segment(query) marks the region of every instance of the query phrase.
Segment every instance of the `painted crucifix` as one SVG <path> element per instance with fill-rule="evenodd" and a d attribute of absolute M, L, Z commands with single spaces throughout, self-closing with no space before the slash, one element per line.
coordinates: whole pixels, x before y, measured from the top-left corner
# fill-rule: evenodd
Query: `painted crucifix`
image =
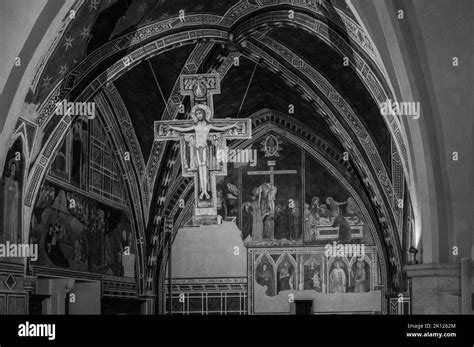
<path fill-rule="evenodd" d="M 268 202 L 269 207 L 272 214 L 275 212 L 275 202 L 274 202 L 277 191 L 277 187 L 275 186 L 274 179 L 274 175 L 279 175 L 298 174 L 297 170 L 275 170 L 274 168 L 276 164 L 275 160 L 271 160 L 266 162 L 269 167 L 269 170 L 257 171 L 248 171 L 247 174 L 251 176 L 254 175 L 261 175 L 270 177 L 270 183 L 263 183 L 259 188 L 259 206 L 261 202 L 261 196 L 263 192 Z"/>
<path fill-rule="evenodd" d="M 218 220 L 217 213 L 216 176 L 227 176 L 227 165 L 223 160 L 226 149 L 226 141 L 232 139 L 251 139 L 251 119 L 213 119 L 213 106 L 212 95 L 220 92 L 220 76 L 216 74 L 202 74 L 200 75 L 181 75 L 180 79 L 181 95 L 190 95 L 191 109 L 188 116 L 192 119 L 165 121 L 155 121 L 155 141 L 180 140 L 182 169 L 184 177 L 194 177 L 195 185 L 195 209 L 192 224 L 209 224 L 214 223 Z"/>

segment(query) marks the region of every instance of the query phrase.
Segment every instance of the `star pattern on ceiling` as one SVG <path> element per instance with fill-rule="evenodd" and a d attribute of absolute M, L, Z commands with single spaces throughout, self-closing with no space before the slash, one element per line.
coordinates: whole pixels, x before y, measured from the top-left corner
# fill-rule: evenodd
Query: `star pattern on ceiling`
<path fill-rule="evenodd" d="M 50 87 L 52 78 L 51 76 L 47 76 L 43 78 L 42 88 L 43 87 L 47 89 Z"/>
<path fill-rule="evenodd" d="M 89 11 L 93 11 L 97 10 L 100 3 L 100 1 L 98 0 L 90 0 L 89 7 L 88 6 L 89 10 Z"/>
<path fill-rule="evenodd" d="M 59 74 L 61 75 L 64 75 L 68 69 L 68 64 L 66 63 L 61 65 L 60 66 Z"/>
<path fill-rule="evenodd" d="M 70 36 L 65 39 L 64 46 L 66 51 L 69 49 L 67 48 L 72 48 L 73 46 L 72 42 L 75 41 L 73 40 L 75 39 Z"/>
<path fill-rule="evenodd" d="M 90 35 L 90 27 L 83 27 L 81 32 L 80 35 L 82 39 L 85 39 L 89 37 Z"/>

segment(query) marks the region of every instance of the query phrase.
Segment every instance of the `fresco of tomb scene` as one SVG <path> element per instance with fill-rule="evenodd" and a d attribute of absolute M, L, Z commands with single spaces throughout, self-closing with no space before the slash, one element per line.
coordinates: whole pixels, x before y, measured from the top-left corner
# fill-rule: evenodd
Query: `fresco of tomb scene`
<path fill-rule="evenodd" d="M 270 133 L 252 144 L 251 149 L 257 152 L 256 166 L 245 163 L 228 163 L 228 175 L 217 179 L 218 203 L 218 213 L 223 217 L 234 217 L 242 233 L 242 239 L 247 247 L 266 247 L 323 245 L 335 241 L 346 243 L 363 243 L 373 246 L 373 241 L 360 208 L 351 194 L 333 175 L 306 152 L 277 133 Z"/>

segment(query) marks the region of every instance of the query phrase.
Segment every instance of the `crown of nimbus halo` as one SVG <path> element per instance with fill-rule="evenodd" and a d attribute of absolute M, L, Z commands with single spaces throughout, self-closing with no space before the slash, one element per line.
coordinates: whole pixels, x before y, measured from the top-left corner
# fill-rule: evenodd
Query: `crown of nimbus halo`
<path fill-rule="evenodd" d="M 196 116 L 196 111 L 200 109 L 201 110 L 204 112 L 206 121 L 208 121 L 208 123 L 211 119 L 212 112 L 209 106 L 202 104 L 197 104 L 193 106 L 190 113 L 193 120 L 193 121 L 197 122 L 198 120 Z"/>

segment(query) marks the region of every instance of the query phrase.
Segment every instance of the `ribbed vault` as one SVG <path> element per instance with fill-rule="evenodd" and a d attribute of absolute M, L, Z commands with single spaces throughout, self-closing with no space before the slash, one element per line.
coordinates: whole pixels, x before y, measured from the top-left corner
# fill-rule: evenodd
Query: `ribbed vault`
<path fill-rule="evenodd" d="M 26 206 L 35 200 L 40 181 L 72 121 L 71 117 L 53 115 L 55 102 L 65 98 L 69 100 L 94 100 L 99 104 L 101 117 L 107 120 L 116 153 L 131 152 L 132 161 L 122 163 L 130 193 L 138 239 L 143 253 L 141 278 L 143 291 L 152 292 L 164 284 L 157 274 L 162 274 L 167 259 L 165 233 L 166 221 L 173 220 L 175 231 L 190 212 L 192 184 L 189 180 L 181 177 L 179 151 L 176 143 L 160 144 L 153 141 L 153 121 L 185 118 L 190 108 L 189 100 L 179 95 L 179 74 L 218 72 L 222 79 L 222 92 L 214 97 L 215 117 L 252 117 L 256 130 L 273 124 L 281 129 L 293 124 L 290 132 L 299 129 L 294 135 L 308 143 L 355 192 L 373 222 L 372 231 L 383 254 L 383 274 L 390 289 L 396 291 L 404 288 L 401 270 L 405 230 L 403 212 L 397 202 L 406 198 L 404 171 L 408 172 L 405 148 L 396 119 L 384 118 L 378 113 L 378 103 L 392 95 L 385 80 L 380 58 L 368 37 L 342 2 L 310 1 L 295 1 L 284 3 L 277 1 L 186 1 L 159 1 L 149 6 L 140 6 L 140 1 L 126 0 L 103 6 L 95 17 L 87 16 L 92 36 L 85 39 L 83 45 L 72 52 L 78 63 L 57 78 L 48 80 L 49 86 L 36 84 L 27 101 L 41 104 L 36 121 L 44 135 L 32 158 L 27 189 Z M 52 75 L 53 67 L 59 63 L 57 56 L 63 53 L 58 47 L 53 50 L 37 81 Z M 175 203 L 186 196 L 187 208 L 178 211 Z M 76 32 L 84 22 L 67 27 L 65 35 Z M 341 159 L 345 151 L 350 155 L 349 162 Z M 77 10 L 87 13 L 87 3 Z M 184 20 L 179 18 L 179 11 L 184 8 Z M 294 113 L 289 111 L 289 105 L 294 105 Z M 185 113 L 178 112 L 182 103 Z"/>

